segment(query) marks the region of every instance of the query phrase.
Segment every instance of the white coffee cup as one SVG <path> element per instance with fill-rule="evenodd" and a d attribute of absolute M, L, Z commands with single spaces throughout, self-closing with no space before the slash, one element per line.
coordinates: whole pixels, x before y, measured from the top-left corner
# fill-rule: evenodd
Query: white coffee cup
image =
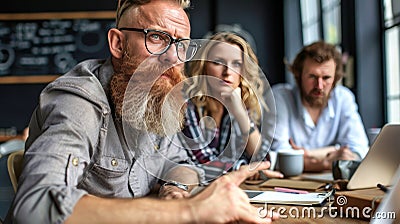
<path fill-rule="evenodd" d="M 304 152 L 305 151 L 301 150 L 287 149 L 289 150 L 282 150 L 278 151 L 278 158 L 279 170 L 283 173 L 285 177 L 297 176 L 303 173 L 304 163 Z"/>

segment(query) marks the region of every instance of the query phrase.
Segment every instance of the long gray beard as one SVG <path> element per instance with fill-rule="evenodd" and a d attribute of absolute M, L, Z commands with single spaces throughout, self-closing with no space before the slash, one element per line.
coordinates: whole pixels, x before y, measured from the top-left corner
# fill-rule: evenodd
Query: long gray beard
<path fill-rule="evenodd" d="M 115 106 L 116 114 L 117 119 L 121 120 L 125 127 L 133 128 L 139 130 L 152 132 L 161 136 L 170 135 L 179 131 L 183 125 L 184 113 L 185 108 L 183 105 L 182 94 L 180 90 L 183 85 L 179 83 L 184 79 L 184 75 L 176 68 L 167 68 L 144 61 L 140 63 L 138 58 L 132 57 L 128 55 L 128 49 L 122 59 L 115 62 L 116 72 L 112 78 L 110 86 L 111 88 L 111 96 Z M 159 77 L 163 74 L 171 79 L 163 80 Z"/>
<path fill-rule="evenodd" d="M 124 99 L 122 120 L 126 126 L 127 125 L 139 130 L 151 132 L 161 136 L 169 136 L 178 132 L 182 129 L 184 120 L 184 113 L 185 107 L 183 103 L 181 92 L 179 87 L 174 88 L 170 91 L 166 91 L 157 82 L 155 84 L 146 82 L 136 82 L 133 80 L 128 86 Z M 148 90 L 149 86 L 153 86 L 151 90 Z M 135 74 L 135 76 L 139 77 L 141 75 Z"/>

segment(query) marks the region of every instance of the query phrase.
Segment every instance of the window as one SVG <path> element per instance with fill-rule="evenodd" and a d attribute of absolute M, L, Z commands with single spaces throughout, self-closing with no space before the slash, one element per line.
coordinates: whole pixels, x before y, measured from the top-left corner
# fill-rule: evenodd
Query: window
<path fill-rule="evenodd" d="M 387 122 L 391 123 L 396 122 L 396 123 L 400 122 L 400 54 L 400 1 L 396 0 L 384 0 L 384 17 L 385 25 L 384 29 L 385 53 L 385 68 L 386 102 Z"/>
<path fill-rule="evenodd" d="M 301 12 L 302 25 L 303 35 L 303 44 L 305 45 L 310 44 L 313 42 L 321 39 L 320 20 L 319 0 L 300 0 Z"/>
<path fill-rule="evenodd" d="M 341 0 L 300 0 L 303 37 L 303 45 L 307 45 L 321 39 L 336 46 L 339 51 L 342 52 L 341 43 L 342 45 L 341 30 Z M 349 56 L 346 52 L 342 55 L 347 55 L 346 60 L 344 63 L 344 77 L 339 83 L 351 88 L 354 86 L 353 69 L 353 57 Z"/>
<path fill-rule="evenodd" d="M 300 0 L 301 12 L 302 25 L 303 37 L 303 44 L 306 45 L 318 40 L 323 39 L 327 42 L 340 46 L 341 42 L 341 14 L 340 10 L 341 4 L 340 0 Z"/>
<path fill-rule="evenodd" d="M 341 14 L 340 9 L 341 11 L 341 5 L 340 0 L 322 0 L 322 15 L 324 40 L 329 43 L 334 44 L 338 46 L 341 44 Z"/>

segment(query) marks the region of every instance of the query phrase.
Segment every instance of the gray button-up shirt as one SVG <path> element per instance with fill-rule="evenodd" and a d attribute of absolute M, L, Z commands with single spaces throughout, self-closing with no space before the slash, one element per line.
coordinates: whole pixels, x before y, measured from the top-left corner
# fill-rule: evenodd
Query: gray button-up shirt
<path fill-rule="evenodd" d="M 19 181 L 19 186 L 8 221 L 28 223 L 62 223 L 71 213 L 78 200 L 85 194 L 91 194 L 102 197 L 132 198 L 146 195 L 157 181 L 180 163 L 188 163 L 189 159 L 185 151 L 181 149 L 176 138 L 168 139 L 145 133 L 139 132 L 131 133 L 129 137 L 122 130 L 121 124 L 117 123 L 113 118 L 108 99 L 108 87 L 113 71 L 110 60 L 88 60 L 78 65 L 72 70 L 48 85 L 40 95 L 40 102 L 33 114 L 30 124 L 30 135 L 27 141 L 24 159 L 24 168 Z M 126 144 L 125 138 L 129 138 L 135 144 Z"/>

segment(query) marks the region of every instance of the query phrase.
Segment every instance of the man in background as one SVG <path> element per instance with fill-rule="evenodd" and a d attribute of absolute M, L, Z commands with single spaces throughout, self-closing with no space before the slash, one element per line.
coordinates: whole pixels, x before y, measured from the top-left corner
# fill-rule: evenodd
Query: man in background
<path fill-rule="evenodd" d="M 279 84 L 273 86 L 273 91 L 276 102 L 276 128 L 271 150 L 278 151 L 284 149 L 304 150 L 304 165 L 305 171 L 318 171 L 331 169 L 333 160 L 360 160 L 365 156 L 368 150 L 368 141 L 353 93 L 347 88 L 337 84 L 343 75 L 341 55 L 333 45 L 320 41 L 304 47 L 297 55 L 290 69 L 294 76 L 297 85 Z"/>

